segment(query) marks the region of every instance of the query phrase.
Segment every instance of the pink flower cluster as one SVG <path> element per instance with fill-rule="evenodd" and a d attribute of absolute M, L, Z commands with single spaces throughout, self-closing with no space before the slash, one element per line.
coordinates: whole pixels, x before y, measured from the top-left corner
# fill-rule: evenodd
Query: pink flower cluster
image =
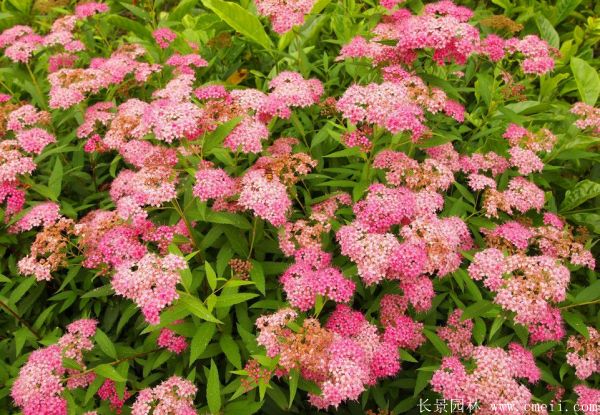
<path fill-rule="evenodd" d="M 196 415 L 197 413 L 192 402 L 197 391 L 196 386 L 190 381 L 177 376 L 173 376 L 152 388 L 147 388 L 140 391 L 132 407 L 132 415 L 168 414 L 189 415 Z"/>
<path fill-rule="evenodd" d="M 98 395 L 101 399 L 109 402 L 111 408 L 116 414 L 120 414 L 125 401 L 131 397 L 131 393 L 127 390 L 125 390 L 122 399 L 117 392 L 115 384 L 111 379 L 106 379 L 102 385 L 98 390 Z"/>
<path fill-rule="evenodd" d="M 400 9 L 384 17 L 370 33 L 372 37 L 370 41 L 358 35 L 342 48 L 338 59 L 365 57 L 377 63 L 385 62 L 389 64 L 403 63 L 411 65 L 418 57 L 420 51 L 433 50 L 433 60 L 442 66 L 447 61 L 465 64 L 468 58 L 473 55 L 487 56 L 494 62 L 502 60 L 505 56 L 516 55 L 521 60 L 521 68 L 525 74 L 545 74 L 554 68 L 554 56 L 558 52 L 549 46 L 547 42 L 534 35 L 526 35 L 523 39 L 513 38 L 505 40 L 496 35 L 492 34 L 483 39 L 478 29 L 468 22 L 473 15 L 472 11 L 465 7 L 455 5 L 452 1 L 444 0 L 427 4 L 420 15 L 412 15 L 408 9 Z M 394 0 L 386 0 L 381 4 L 391 10 L 400 1 Z"/>
<path fill-rule="evenodd" d="M 484 279 L 484 285 L 492 291 L 496 293 L 495 302 L 505 309 L 515 313 L 515 322 L 535 328 L 531 331 L 531 342 L 543 341 L 552 339 L 557 340 L 561 338 L 564 332 L 560 318 L 556 321 L 554 317 L 555 310 L 551 305 L 563 301 L 566 297 L 566 290 L 570 280 L 570 271 L 555 258 L 547 256 L 528 256 L 521 254 L 506 256 L 496 248 L 489 248 L 475 254 L 473 261 L 468 269 L 470 277 L 476 280 Z M 559 337 L 545 338 L 544 333 L 553 333 Z M 545 332 L 542 327 L 548 328 Z"/>
<path fill-rule="evenodd" d="M 476 346 L 469 355 L 475 364 L 475 368 L 468 370 L 457 356 L 443 357 L 441 366 L 434 374 L 430 382 L 434 391 L 441 393 L 444 399 L 461 401 L 466 405 L 473 405 L 477 402 L 478 411 L 485 413 L 515 413 L 511 411 L 525 412 L 532 400 L 532 394 L 526 386 L 518 382 L 519 377 L 535 383 L 541 376 L 540 370 L 536 367 L 533 355 L 517 343 L 510 343 L 508 352 L 498 347 Z M 504 410 L 496 405 L 499 403 L 508 404 Z"/>
<path fill-rule="evenodd" d="M 576 376 L 580 379 L 585 379 L 595 373 L 600 372 L 600 333 L 592 327 L 587 327 L 589 335 L 589 340 L 580 336 L 570 336 L 567 341 L 567 350 L 566 359 L 567 363 L 576 369 Z"/>
<path fill-rule="evenodd" d="M 68 389 L 87 386 L 94 378 L 94 373 L 80 375 L 78 370 L 64 368 L 62 360 L 64 356 L 75 360 L 85 369 L 83 357 L 83 352 L 91 350 L 93 345 L 90 339 L 96 333 L 97 320 L 83 319 L 74 322 L 67 326 L 67 333 L 59 339 L 58 343 L 35 351 L 31 353 L 26 364 L 21 368 L 17 380 L 12 384 L 11 395 L 17 406 L 21 408 L 25 415 L 51 414 L 58 415 L 67 415 L 67 400 L 61 396 L 65 386 L 64 374 L 70 375 L 65 383 Z"/>
<path fill-rule="evenodd" d="M 294 369 L 300 370 L 304 378 L 317 383 L 321 391 L 320 395 L 310 395 L 311 403 L 322 410 L 330 406 L 336 407 L 344 401 L 357 399 L 367 386 L 375 384 L 379 378 L 395 375 L 400 369 L 397 344 L 384 339 L 373 324 L 369 323 L 361 313 L 343 305 L 338 305 L 323 328 L 316 319 L 305 319 L 302 330 L 296 333 L 286 328 L 286 324 L 295 319 L 297 315 L 292 309 L 283 309 L 273 314 L 260 317 L 256 322 L 259 332 L 258 343 L 266 348 L 269 356 L 279 355 L 279 365 L 285 374 Z"/>
<path fill-rule="evenodd" d="M 181 279 L 179 271 L 185 269 L 187 265 L 184 259 L 178 256 L 171 254 L 161 257 L 155 254 L 148 253 L 139 260 L 134 262 L 128 262 L 118 266 L 111 282 L 113 288 L 117 294 L 133 300 L 141 309 L 147 321 L 151 324 L 158 324 L 160 320 L 159 315 L 160 311 L 179 297 L 175 287 Z"/>
<path fill-rule="evenodd" d="M 9 228 L 9 232 L 16 233 L 27 231 L 39 226 L 47 227 L 55 223 L 59 220 L 60 216 L 59 210 L 60 208 L 55 202 L 45 202 L 35 206 L 12 226 Z"/>
<path fill-rule="evenodd" d="M 162 328 L 157 339 L 157 343 L 159 347 L 165 348 L 174 353 L 179 354 L 183 352 L 188 346 L 184 336 L 178 336 L 173 330 L 166 328 Z"/>
<path fill-rule="evenodd" d="M 579 406 L 579 410 L 585 415 L 592 415 L 597 414 L 600 403 L 600 390 L 591 388 L 584 385 L 577 385 L 574 389 L 578 396 L 577 405 Z"/>
<path fill-rule="evenodd" d="M 309 14 L 316 0 L 255 0 L 258 13 L 263 16 L 268 17 L 271 21 L 274 31 L 280 34 L 287 32 L 297 25 L 301 25 L 304 23 L 305 15 Z"/>
<path fill-rule="evenodd" d="M 155 30 L 152 34 L 155 40 L 159 46 L 163 49 L 167 48 L 176 38 L 177 34 L 168 28 L 160 28 Z"/>
<path fill-rule="evenodd" d="M 589 130 L 596 135 L 600 135 L 600 109 L 584 103 L 578 101 L 571 109 L 571 113 L 572 113 L 580 117 L 574 124 L 579 128 L 585 130 Z"/>
<path fill-rule="evenodd" d="M 295 252 L 295 263 L 289 267 L 281 277 L 280 281 L 291 305 L 303 311 L 307 311 L 314 306 L 317 296 L 322 296 L 339 303 L 344 303 L 349 301 L 354 293 L 355 285 L 351 280 L 345 278 L 339 270 L 331 265 L 332 255 L 317 249 L 306 248 Z"/>
<path fill-rule="evenodd" d="M 337 108 L 352 124 L 363 123 L 373 124 L 386 129 L 392 133 L 406 132 L 410 133 L 413 141 L 418 141 L 427 131 L 425 124 L 425 110 L 433 114 L 450 109 L 452 115 L 462 121 L 462 113 L 455 108 L 457 104 L 447 106 L 448 100 L 445 93 L 439 89 L 429 89 L 419 77 L 412 75 L 398 67 L 390 67 L 384 75 L 385 81 L 380 84 L 372 83 L 365 86 L 355 85 L 349 87 L 337 101 Z"/>
<path fill-rule="evenodd" d="M 287 214 L 292 205 L 292 203 L 288 195 L 286 186 L 276 177 L 269 179 L 264 170 L 250 170 L 244 176 L 241 181 L 241 190 L 239 196 L 238 204 L 246 209 L 252 210 L 255 215 L 270 222 L 275 226 L 283 225 L 286 221 Z"/>

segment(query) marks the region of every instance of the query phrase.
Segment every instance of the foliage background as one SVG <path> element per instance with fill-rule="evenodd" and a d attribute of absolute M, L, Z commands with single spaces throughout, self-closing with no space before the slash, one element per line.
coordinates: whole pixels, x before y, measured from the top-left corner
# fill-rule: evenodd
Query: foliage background
<path fill-rule="evenodd" d="M 273 380 L 263 399 L 259 390 L 235 397 L 241 379 L 231 371 L 239 370 L 251 355 L 264 354 L 256 344 L 253 323 L 257 316 L 286 304 L 277 278 L 290 263 L 278 250 L 276 229 L 247 215 L 230 216 L 212 213 L 191 198 L 192 173 L 179 200 L 187 219 L 198 222 L 195 229 L 201 252 L 191 260 L 190 293 L 201 300 L 214 296 L 216 324 L 200 317 L 195 301 L 181 301 L 167 313 L 165 321 L 189 316 L 175 330 L 189 339 L 192 348 L 179 358 L 166 351 L 154 352 L 157 327 L 148 326 L 133 303 L 113 295 L 105 279 L 75 262 L 46 284 L 18 275 L 16 261 L 27 254 L 34 232 L 14 236 L 0 229 L 0 299 L 20 316 L 21 322 L 5 310 L 0 313 L 0 413 L 16 412 L 10 401 L 10 386 L 31 350 L 54 342 L 68 323 L 80 317 L 97 317 L 102 333 L 91 359 L 96 365 L 122 360 L 107 376 L 119 380 L 128 379 L 128 386 L 138 390 L 176 373 L 195 381 L 200 389 L 195 401 L 201 409 L 236 414 L 260 412 L 272 414 L 316 412 L 306 401 L 305 392 L 312 387 L 300 381 L 297 391 L 284 380 Z M 494 150 L 507 121 L 547 127 L 560 138 L 555 150 L 545 158 L 544 173 L 536 176 L 537 183 L 548 192 L 546 205 L 575 223 L 589 227 L 594 244 L 600 232 L 600 168 L 597 162 L 598 139 L 576 129 L 568 110 L 575 101 L 595 102 L 600 91 L 597 72 L 600 32 L 599 3 L 593 0 L 457 1 L 475 10 L 474 22 L 500 13 L 525 26 L 519 35 L 538 34 L 561 52 L 555 71 L 541 77 L 521 80 L 527 94 L 524 101 L 505 100 L 499 88 L 501 68 L 472 58 L 465 67 L 462 80 L 448 75 L 459 67 L 423 66 L 417 70 L 429 84 L 441 86 L 449 96 L 460 99 L 467 109 L 468 119 L 460 125 L 433 118 L 434 137 L 416 147 L 425 147 L 453 140 L 457 148 Z M 150 33 L 161 23 L 202 46 L 199 53 L 209 62 L 200 79 L 265 89 L 266 80 L 284 70 L 295 70 L 324 82 L 326 96 L 339 97 L 351 83 L 369 83 L 377 78 L 369 64 L 334 60 L 343 44 L 374 26 L 383 10 L 372 1 L 320 0 L 304 25 L 279 38 L 263 19 L 266 37 L 238 12 L 223 14 L 221 0 L 148 1 L 110 1 L 111 12 L 96 19 L 98 27 L 82 29 L 91 56 L 108 56 L 124 40 L 143 43 L 154 61 L 164 60 Z M 119 156 L 85 154 L 74 130 L 82 121 L 82 109 L 52 112 L 59 142 L 36 159 L 38 167 L 29 185 L 29 200 L 59 200 L 65 216 L 80 217 L 93 206 L 110 207 L 107 186 L 124 163 Z M 364 169 L 364 161 L 356 151 L 345 150 L 338 140 L 344 129 L 342 120 L 320 116 L 318 106 L 295 112 L 290 122 L 278 120 L 271 130 L 272 136 L 293 136 L 302 139 L 306 150 L 320 163 L 316 173 L 305 178 L 305 188 L 298 186 L 297 198 L 304 207 L 315 202 L 319 197 L 340 189 L 351 191 L 357 199 L 378 174 Z M 463 307 L 475 320 L 475 342 L 502 346 L 514 339 L 524 340 L 528 333 L 504 318 L 490 301 L 491 297 L 460 270 L 451 278 L 435 281 L 436 297 L 431 311 L 418 317 L 430 329 L 444 321 L 450 309 Z M 366 409 L 387 408 L 396 413 L 415 412 L 418 398 L 437 399 L 427 386 L 433 367 L 445 348 L 430 341 L 413 356 L 404 353 L 401 374 L 366 391 L 360 401 L 341 406 L 337 414 L 361 414 Z M 600 328 L 599 314 L 600 283 L 596 272 L 579 270 L 573 274 L 567 302 L 569 333 L 576 333 L 583 324 Z M 1 58 L 0 88 L 45 108 L 48 87 L 45 75 L 45 57 L 34 60 L 31 69 L 35 83 L 24 65 L 15 65 Z M 0 31 L 20 22 L 46 31 L 55 17 L 73 5 L 61 0 L 2 0 L 0 16 Z M 564 363 L 564 347 L 559 345 L 550 359 L 544 353 L 556 345 L 543 343 L 533 348 L 544 379 L 532 391 L 540 399 L 550 396 L 545 385 L 575 385 L 574 371 Z M 474 232 L 490 223 L 476 212 L 474 197 L 458 184 L 447 193 L 444 214 L 460 215 Z M 227 284 L 230 274 L 227 262 L 233 256 L 253 259 L 252 285 L 236 287 Z M 358 290 L 354 303 L 370 316 L 386 286 Z M 227 152 L 215 147 L 211 156 L 240 176 L 252 162 L 252 158 L 233 160 Z M 92 392 L 76 391 L 69 399 L 73 414 L 96 407 Z M 116 96 L 149 98 L 149 90 L 125 87 L 108 92 Z M 156 213 L 164 223 L 176 223 L 180 214 L 171 208 Z M 334 262 L 348 275 L 356 274 L 353 265 L 339 254 Z M 423 5 L 420 0 L 410 0 L 406 6 L 418 11 Z M 250 1 L 240 0 L 241 8 L 254 10 Z M 407 143 L 403 149 L 412 154 L 419 149 Z M 180 38 L 175 48 L 186 50 L 187 46 Z M 325 250 L 335 250 L 333 242 L 327 241 Z M 599 375 L 588 382 L 600 386 Z M 349 208 L 340 217 L 351 219 Z M 111 413 L 104 405 L 100 413 Z M 332 307 L 327 303 L 323 315 Z"/>

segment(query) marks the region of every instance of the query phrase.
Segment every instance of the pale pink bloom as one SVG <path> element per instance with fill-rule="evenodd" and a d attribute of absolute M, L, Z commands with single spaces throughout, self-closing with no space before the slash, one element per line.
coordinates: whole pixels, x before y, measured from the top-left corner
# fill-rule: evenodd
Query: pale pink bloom
<path fill-rule="evenodd" d="M 132 407 L 132 415 L 168 414 L 187 415 L 197 415 L 193 402 L 194 397 L 197 391 L 196 386 L 190 381 L 177 376 L 172 376 L 153 388 L 147 388 L 140 391 Z"/>
<path fill-rule="evenodd" d="M 58 204 L 51 202 L 45 202 L 35 206 L 24 216 L 12 226 L 8 229 L 12 233 L 17 233 L 30 230 L 35 227 L 41 226 L 46 227 L 55 223 L 60 217 L 59 208 Z"/>
<path fill-rule="evenodd" d="M 159 46 L 163 49 L 167 48 L 176 38 L 177 34 L 168 28 L 160 28 L 153 31 L 152 35 Z"/>
<path fill-rule="evenodd" d="M 286 221 L 287 214 L 292 205 L 292 203 L 287 193 L 287 189 L 285 185 L 281 183 L 277 177 L 270 179 L 266 176 L 264 170 L 251 170 L 246 173 L 241 181 L 241 190 L 238 202 L 240 206 L 253 211 L 256 216 L 268 221 L 275 226 L 283 225 Z"/>

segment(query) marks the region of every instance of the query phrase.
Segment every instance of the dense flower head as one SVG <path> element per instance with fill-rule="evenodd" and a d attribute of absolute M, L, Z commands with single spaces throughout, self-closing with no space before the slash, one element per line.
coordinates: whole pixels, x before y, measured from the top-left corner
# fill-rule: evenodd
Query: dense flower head
<path fill-rule="evenodd" d="M 25 203 L 25 192 L 19 188 L 18 182 L 14 181 L 0 181 L 0 203 L 6 203 L 4 211 L 5 213 L 5 222 L 8 222 L 13 215 L 21 211 Z"/>
<path fill-rule="evenodd" d="M 59 211 L 60 207 L 55 202 L 45 202 L 35 206 L 25 215 L 20 219 L 10 228 L 10 232 L 17 233 L 26 231 L 39 226 L 47 227 L 57 222 L 60 217 Z"/>
<path fill-rule="evenodd" d="M 584 103 L 582 102 L 578 102 L 571 107 L 571 112 L 579 117 L 575 124 L 578 128 L 586 130 L 590 130 L 593 134 L 600 135 L 600 109 Z"/>
<path fill-rule="evenodd" d="M 299 369 L 303 377 L 317 383 L 321 391 L 320 395 L 310 394 L 309 399 L 312 404 L 321 409 L 325 409 L 330 406 L 336 407 L 344 401 L 357 399 L 367 386 L 375 383 L 378 378 L 395 375 L 400 369 L 397 346 L 393 343 L 384 340 L 374 325 L 368 322 L 362 314 L 345 305 L 339 304 L 324 327 L 316 319 L 305 319 L 299 331 L 295 332 L 287 328 L 287 324 L 296 318 L 296 313 L 289 309 L 283 309 L 274 314 L 260 317 L 256 323 L 259 330 L 258 343 L 266 347 L 268 356 L 279 356 L 279 365 L 286 374 L 293 369 Z"/>
<path fill-rule="evenodd" d="M 246 173 L 242 179 L 241 184 L 241 190 L 238 202 L 240 206 L 253 211 L 255 215 L 264 219 L 276 226 L 282 225 L 286 222 L 286 218 L 288 211 L 292 204 L 287 192 L 286 187 L 275 177 L 269 178 L 263 170 L 253 170 Z"/>
<path fill-rule="evenodd" d="M 176 286 L 181 279 L 179 271 L 187 267 L 186 263 L 182 258 L 172 254 L 161 257 L 155 254 L 148 253 L 138 261 L 126 263 L 117 267 L 116 272 L 112 279 L 111 284 L 117 294 L 133 300 L 141 309 L 147 321 L 151 324 L 158 324 L 161 310 L 172 303 L 179 296 L 176 290 Z"/>
<path fill-rule="evenodd" d="M 371 232 L 379 233 L 383 233 L 389 230 L 391 226 L 408 222 L 415 216 L 416 206 L 415 195 L 410 190 L 401 187 L 395 188 L 389 188 L 379 184 L 374 184 L 369 187 L 369 193 L 365 199 L 355 204 L 353 208 L 355 214 L 358 222 Z"/>
<path fill-rule="evenodd" d="M 88 2 L 86 3 L 78 4 L 75 8 L 75 15 L 81 19 L 89 17 L 94 15 L 94 14 L 107 12 L 109 9 L 108 5 L 102 3 L 96 2 Z"/>
<path fill-rule="evenodd" d="M 159 46 L 164 49 L 168 47 L 176 38 L 177 34 L 168 28 L 160 28 L 153 31 L 152 35 Z"/>
<path fill-rule="evenodd" d="M 256 7 L 259 14 L 270 18 L 273 29 L 277 34 L 282 34 L 291 30 L 294 26 L 303 24 L 305 17 L 311 10 L 316 0 L 288 0 L 284 1 L 270 0 L 257 0 Z"/>
<path fill-rule="evenodd" d="M 575 368 L 576 372 L 576 376 L 580 379 L 586 379 L 594 373 L 600 372 L 600 334 L 594 327 L 587 327 L 589 335 L 589 340 L 579 335 L 575 336 L 570 336 L 567 341 L 567 352 L 566 359 L 567 363 Z"/>
<path fill-rule="evenodd" d="M 331 227 L 330 224 L 316 221 L 306 221 L 301 219 L 294 222 L 287 222 L 279 232 L 279 246 L 282 252 L 288 256 L 293 256 L 298 250 L 306 248 L 320 250 L 322 243 L 322 238 L 323 234 L 329 231 Z"/>
<path fill-rule="evenodd" d="M 200 166 L 199 170 L 195 173 L 196 183 L 193 188 L 193 194 L 202 201 L 206 201 L 212 199 L 223 198 L 233 196 L 236 192 L 236 181 L 232 178 L 221 168 L 214 168 L 207 166 Z"/>
<path fill-rule="evenodd" d="M 533 361 L 532 354 L 518 345 L 510 345 L 509 352 L 497 347 L 478 346 L 473 349 L 471 356 L 475 364 L 475 368 L 468 372 L 462 362 L 456 357 L 444 357 L 440 368 L 433 375 L 431 382 L 434 391 L 439 392 L 446 399 L 462 400 L 465 405 L 471 405 L 477 402 L 481 411 L 492 411 L 492 406 L 501 403 L 512 403 L 512 409 L 500 413 L 509 413 L 516 410 L 524 413 L 533 396 L 526 386 L 518 382 L 516 378 L 539 379 L 539 369 L 530 366 Z"/>
<path fill-rule="evenodd" d="M 177 335 L 173 330 L 166 328 L 162 328 L 157 339 L 157 346 L 165 348 L 174 353 L 179 354 L 183 352 L 187 347 L 188 345 L 185 339 L 185 337 Z"/>
<path fill-rule="evenodd" d="M 290 266 L 281 277 L 280 281 L 291 305 L 305 312 L 314 306 L 317 296 L 322 296 L 337 302 L 348 302 L 354 293 L 355 283 L 345 278 L 337 268 L 331 266 L 331 255 L 314 248 L 307 248 L 296 251 L 295 256 L 295 263 Z"/>
<path fill-rule="evenodd" d="M 543 190 L 538 187 L 532 182 L 520 176 L 511 179 L 506 190 L 500 191 L 493 189 L 487 189 L 484 194 L 484 199 L 483 206 L 486 216 L 491 217 L 497 217 L 499 210 L 509 214 L 513 214 L 515 210 L 520 213 L 524 213 L 530 210 L 535 210 L 539 212 L 543 207 L 545 203 L 545 195 Z"/>
<path fill-rule="evenodd" d="M 193 415 L 197 414 L 193 404 L 193 400 L 196 394 L 197 390 L 196 386 L 190 381 L 177 376 L 172 376 L 158 385 L 152 388 L 147 388 L 140 391 L 132 407 L 132 415 L 168 414 Z"/>
<path fill-rule="evenodd" d="M 455 309 L 448 318 L 447 326 L 438 328 L 438 334 L 447 344 L 453 355 L 463 358 L 467 358 L 472 354 L 474 347 L 471 339 L 473 328 L 473 321 L 469 319 L 462 320 L 463 311 L 459 309 Z"/>
<path fill-rule="evenodd" d="M 306 107 L 318 103 L 320 97 L 323 93 L 323 85 L 319 80 L 315 79 L 305 80 L 300 73 L 288 71 L 284 71 L 279 74 L 268 83 L 271 90 L 271 95 L 282 99 L 287 106 L 300 107 Z"/>
<path fill-rule="evenodd" d="M 579 406 L 579 410 L 585 415 L 592 415 L 597 413 L 600 405 L 600 389 L 594 389 L 582 384 L 574 387 L 574 391 L 578 394 L 577 405 Z"/>
<path fill-rule="evenodd" d="M 131 393 L 127 389 L 125 390 L 122 399 L 117 392 L 114 381 L 106 379 L 102 385 L 98 390 L 98 395 L 101 399 L 109 402 L 110 408 L 118 414 L 120 414 L 125 401 L 131 397 Z"/>

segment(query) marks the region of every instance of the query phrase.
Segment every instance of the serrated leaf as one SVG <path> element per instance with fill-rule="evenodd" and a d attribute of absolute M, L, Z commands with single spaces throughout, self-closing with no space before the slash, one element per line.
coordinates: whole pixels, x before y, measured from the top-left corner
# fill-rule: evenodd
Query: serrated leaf
<path fill-rule="evenodd" d="M 542 38 L 547 41 L 549 45 L 553 47 L 558 49 L 560 46 L 560 40 L 559 35 L 553 26 L 551 22 L 542 15 L 541 14 L 537 14 L 535 19 Z"/>
<path fill-rule="evenodd" d="M 207 381 L 207 385 L 206 394 L 208 404 L 210 411 L 214 414 L 218 414 L 220 410 L 221 406 L 221 397 L 219 375 L 217 368 L 213 360 L 211 358 L 211 364 Z"/>
<path fill-rule="evenodd" d="M 95 373 L 105 378 L 110 379 L 116 382 L 126 382 L 127 379 L 117 372 L 114 367 L 108 364 L 102 364 L 92 369 Z"/>
<path fill-rule="evenodd" d="M 264 270 L 261 263 L 252 259 L 252 267 L 250 271 L 250 277 L 251 281 L 255 284 L 256 288 L 261 292 L 261 294 L 265 295 L 265 277 Z"/>
<path fill-rule="evenodd" d="M 566 192 L 565 197 L 561 205 L 560 210 L 564 212 L 571 210 L 585 202 L 596 197 L 600 196 L 600 184 L 587 179 L 586 179 L 579 182 L 572 188 Z"/>
<path fill-rule="evenodd" d="M 210 342 L 216 330 L 215 324 L 208 322 L 202 323 L 194 335 L 191 342 L 190 347 L 190 365 L 194 363 L 202 353 L 203 353 Z"/>
<path fill-rule="evenodd" d="M 228 307 L 240 303 L 245 302 L 249 300 L 258 296 L 258 294 L 250 293 L 235 293 L 231 294 L 224 294 L 218 297 L 215 307 L 218 308 Z"/>
<path fill-rule="evenodd" d="M 183 307 L 191 313 L 204 320 L 207 321 L 221 324 L 222 322 L 212 315 L 200 300 L 196 298 L 189 294 L 183 292 L 179 292 L 180 298 L 179 300 Z"/>
<path fill-rule="evenodd" d="M 212 11 L 231 27 L 268 50 L 272 49 L 273 43 L 265 31 L 258 17 L 242 7 L 238 4 L 220 0 L 202 0 L 203 4 Z"/>
<path fill-rule="evenodd" d="M 423 329 L 423 333 L 429 340 L 438 352 L 443 356 L 448 356 L 452 354 L 450 350 L 443 340 L 441 340 L 437 334 L 427 329 Z"/>
<path fill-rule="evenodd" d="M 205 270 L 208 284 L 213 292 L 216 288 L 217 284 L 217 277 L 216 273 L 208 261 L 205 261 Z"/>
<path fill-rule="evenodd" d="M 223 334 L 219 340 L 219 344 L 228 361 L 237 369 L 242 369 L 241 357 L 238 345 L 234 340 L 231 335 L 227 334 Z"/>
<path fill-rule="evenodd" d="M 585 337 L 589 339 L 589 333 L 587 327 L 580 316 L 574 313 L 566 311 L 562 311 L 562 315 L 564 319 L 567 323 L 570 326 Z"/>
<path fill-rule="evenodd" d="M 102 351 L 108 356 L 114 359 L 117 359 L 117 354 L 116 349 L 113 343 L 107 335 L 100 329 L 96 330 L 95 338 L 96 342 Z"/>
<path fill-rule="evenodd" d="M 54 167 L 48 181 L 48 187 L 52 195 L 52 200 L 57 200 L 61 192 L 62 185 L 63 171 L 63 167 L 59 157 L 57 157 L 55 162 Z"/>

